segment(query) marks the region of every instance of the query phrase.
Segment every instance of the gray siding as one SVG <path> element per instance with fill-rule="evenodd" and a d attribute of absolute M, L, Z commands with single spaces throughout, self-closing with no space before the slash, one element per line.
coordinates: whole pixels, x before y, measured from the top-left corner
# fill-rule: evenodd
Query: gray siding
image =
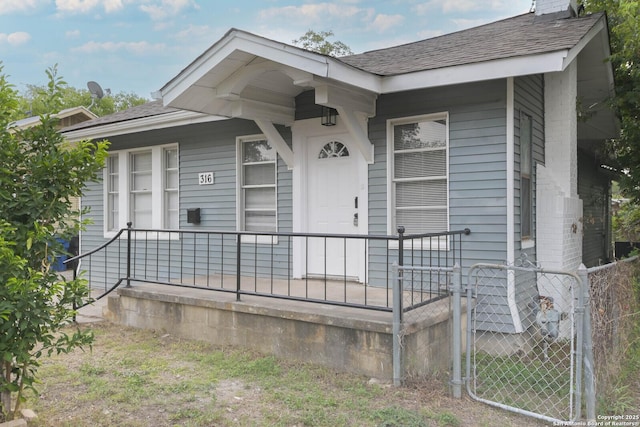
<path fill-rule="evenodd" d="M 488 82 L 381 96 L 377 102 L 377 116 L 369 120 L 369 135 L 374 147 L 375 163 L 369 166 L 369 229 L 371 234 L 387 234 L 387 120 L 431 113 L 448 112 L 450 131 L 449 183 L 450 211 L 450 230 L 471 228 L 472 234 L 463 238 L 465 268 L 478 261 L 503 262 L 506 258 L 506 85 L 504 80 Z M 385 262 L 386 251 L 381 248 L 371 247 L 370 276 L 372 280 L 386 278 Z"/>
<path fill-rule="evenodd" d="M 112 150 L 116 150 L 162 144 L 179 143 L 180 199 L 180 229 L 186 231 L 206 231 L 211 230 L 236 231 L 236 136 L 259 134 L 260 130 L 253 122 L 242 120 L 226 120 L 147 132 L 110 138 Z M 195 241 L 192 234 L 185 233 L 175 240 L 149 238 L 135 240 L 134 248 L 140 256 L 133 266 L 135 271 L 154 272 L 161 277 L 171 278 L 179 275 L 194 276 L 224 272 L 234 274 L 235 244 L 232 236 L 223 237 L 215 233 L 208 238 L 202 237 Z M 281 268 L 288 268 L 289 241 L 282 239 L 274 249 L 249 244 L 243 245 L 243 261 L 251 271 L 270 271 L 274 268 L 274 274 L 286 274 Z M 81 243 L 83 253 L 106 242 L 103 230 L 103 185 L 99 182 L 89 186 L 82 200 L 83 206 L 90 207 L 91 212 L 84 217 L 92 222 L 82 234 Z M 278 230 L 285 232 L 292 231 L 292 192 L 291 173 L 282 160 L 278 158 Z M 97 255 L 90 266 L 93 284 L 101 282 L 103 278 L 112 283 L 115 276 L 122 277 L 113 261 L 108 265 Z M 187 224 L 187 208 L 201 208 L 201 224 Z M 214 172 L 215 184 L 200 186 L 197 181 L 199 172 Z M 200 261 L 191 266 L 177 263 L 181 253 L 186 258 Z M 291 144 L 291 136 L 289 128 L 279 128 L 287 143 Z M 109 258 L 116 260 L 115 247 Z M 207 271 L 203 271 L 198 265 L 206 265 Z M 274 259 L 279 260 L 274 263 L 264 261 Z M 202 258 L 202 254 L 207 254 L 208 261 Z"/>
<path fill-rule="evenodd" d="M 315 104 L 315 90 L 308 90 L 298 95 L 295 99 L 295 105 L 296 109 L 295 116 L 295 120 L 301 120 L 313 118 L 320 117 L 322 113 L 322 109 L 320 105 Z"/>

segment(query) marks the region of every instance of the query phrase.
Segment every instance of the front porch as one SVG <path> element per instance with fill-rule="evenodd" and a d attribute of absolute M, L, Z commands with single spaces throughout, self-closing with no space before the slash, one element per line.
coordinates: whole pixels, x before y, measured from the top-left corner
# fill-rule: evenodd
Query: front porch
<path fill-rule="evenodd" d="M 132 327 L 157 330 L 185 338 L 206 341 L 222 346 L 237 346 L 284 358 L 319 364 L 343 371 L 353 372 L 387 381 L 393 380 L 393 314 L 389 312 L 281 299 L 268 299 L 250 294 L 237 301 L 233 294 L 213 292 L 202 289 L 173 287 L 155 284 L 137 283 L 129 287 L 120 287 L 115 295 L 110 295 L 104 311 L 105 319 Z M 403 377 L 427 375 L 439 371 L 449 371 L 451 363 L 450 339 L 451 317 L 449 296 L 417 309 L 405 326 L 404 345 L 405 356 Z"/>
<path fill-rule="evenodd" d="M 80 261 L 78 268 L 94 289 L 99 288 L 108 298 L 103 315 L 107 320 L 134 327 L 160 330 L 177 336 L 205 341 L 224 346 L 238 346 L 285 358 L 306 361 L 399 383 L 408 376 L 422 376 L 438 371 L 450 371 L 452 342 L 451 335 L 453 316 L 450 308 L 452 287 L 461 276 L 462 238 L 468 231 L 416 236 L 312 235 L 282 233 L 270 236 L 242 233 L 141 230 L 123 229 L 111 242 L 68 262 Z M 343 261 L 346 265 L 352 255 L 367 260 L 366 280 L 357 281 L 345 274 L 298 278 L 294 276 L 290 256 L 282 257 L 295 239 L 302 240 L 296 244 L 306 246 L 313 238 L 334 249 L 344 247 Z M 352 253 L 356 246 L 365 252 L 359 254 Z M 442 248 L 446 250 L 432 251 L 424 248 Z M 373 267 L 373 260 L 385 260 Z M 373 270 L 377 271 L 373 279 L 369 273 Z"/>

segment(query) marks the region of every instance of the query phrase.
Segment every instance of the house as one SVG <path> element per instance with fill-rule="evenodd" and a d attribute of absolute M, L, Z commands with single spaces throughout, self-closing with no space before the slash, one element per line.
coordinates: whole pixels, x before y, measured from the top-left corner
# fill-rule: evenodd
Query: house
<path fill-rule="evenodd" d="M 464 268 L 478 262 L 513 263 L 524 254 L 550 269 L 574 270 L 582 263 L 593 265 L 611 257 L 608 215 L 610 179 L 601 156 L 604 141 L 618 134 L 616 121 L 606 102 L 614 93 L 606 14 L 577 15 L 576 0 L 537 0 L 536 11 L 435 38 L 339 58 L 326 56 L 233 28 L 160 89 L 156 101 L 63 129 L 68 140 L 108 138 L 112 144 L 102 183 L 90 184 L 82 203 L 91 210 L 92 223 L 80 239 L 84 251 L 101 245 L 130 221 L 136 229 L 232 230 L 271 233 L 289 232 L 394 235 L 400 225 L 410 234 L 472 229 L 465 239 Z M 291 256 L 294 277 L 334 274 L 372 283 L 384 279 L 389 266 L 374 260 L 375 250 L 345 262 L 344 252 L 317 245 L 303 248 L 298 243 Z M 446 243 L 431 243 L 424 251 L 445 252 L 451 249 Z"/>
<path fill-rule="evenodd" d="M 52 118 L 58 119 L 59 121 L 57 125 L 59 129 L 66 128 L 90 120 L 96 119 L 98 116 L 92 112 L 87 108 L 83 106 L 78 106 L 65 109 L 52 115 Z M 11 123 L 9 127 L 14 130 L 23 130 L 40 124 L 41 116 L 31 116 Z"/>

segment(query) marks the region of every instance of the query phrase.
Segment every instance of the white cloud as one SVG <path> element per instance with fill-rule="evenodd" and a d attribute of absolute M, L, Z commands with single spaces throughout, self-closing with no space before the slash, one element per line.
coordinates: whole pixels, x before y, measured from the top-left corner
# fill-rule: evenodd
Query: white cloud
<path fill-rule="evenodd" d="M 491 20 L 484 19 L 464 19 L 454 19 L 450 20 L 456 25 L 456 31 L 476 27 L 485 24 Z"/>
<path fill-rule="evenodd" d="M 131 3 L 137 0 L 55 0 L 57 12 L 77 14 L 87 13 L 97 8 L 102 7 L 106 13 L 112 13 L 123 9 L 126 3 Z"/>
<path fill-rule="evenodd" d="M 76 38 L 80 36 L 80 30 L 76 30 L 78 29 L 74 30 L 69 30 L 65 32 L 65 37 L 71 39 Z"/>
<path fill-rule="evenodd" d="M 41 5 L 45 5 L 49 0 L 0 0 L 0 15 L 13 13 L 14 12 L 27 12 L 35 9 Z"/>
<path fill-rule="evenodd" d="M 27 43 L 31 38 L 31 34 L 24 32 L 15 32 L 7 34 L 4 33 L 0 33 L 0 45 L 4 44 L 8 44 L 12 46 L 19 46 Z"/>
<path fill-rule="evenodd" d="M 462 13 L 480 11 L 507 11 L 514 8 L 520 2 L 515 2 L 512 0 L 485 0 L 481 1 L 475 0 L 429 0 L 431 1 L 417 5 L 412 9 L 419 15 L 425 15 L 431 10 L 439 10 L 446 14 L 453 13 Z"/>
<path fill-rule="evenodd" d="M 404 17 L 401 15 L 392 15 L 378 14 L 373 21 L 369 26 L 370 29 L 380 32 L 383 32 L 391 28 L 400 24 L 404 21 Z"/>
<path fill-rule="evenodd" d="M 367 11 L 363 9 L 353 6 L 345 6 L 344 4 L 324 3 L 318 3 L 314 4 L 307 4 L 299 6 L 287 6 L 279 8 L 271 8 L 263 10 L 258 14 L 260 18 L 266 20 L 274 18 L 288 18 L 299 24 L 305 24 L 321 22 L 326 23 L 325 19 L 330 18 L 334 19 L 339 18 L 343 19 L 350 18 Z"/>
<path fill-rule="evenodd" d="M 140 6 L 140 10 L 148 14 L 152 20 L 162 20 L 168 17 L 170 17 L 183 10 L 192 7 L 199 10 L 199 7 L 194 0 L 162 0 L 158 1 L 155 1 L 150 4 L 144 4 Z"/>
<path fill-rule="evenodd" d="M 213 36 L 214 30 L 210 27 L 206 25 L 190 25 L 185 29 L 176 33 L 175 38 L 179 40 L 190 41 L 196 39 L 210 39 L 213 43 Z"/>
<path fill-rule="evenodd" d="M 153 44 L 145 41 L 137 42 L 99 42 L 91 41 L 72 49 L 72 51 L 82 53 L 89 54 L 103 52 L 120 52 L 122 51 L 139 55 L 143 55 L 152 52 L 161 52 L 167 48 L 163 43 Z"/>
<path fill-rule="evenodd" d="M 124 8 L 124 5 L 122 0 L 104 0 L 104 6 L 105 12 L 109 13 L 114 12 L 120 10 Z"/>
<path fill-rule="evenodd" d="M 441 30 L 426 30 L 418 32 L 419 41 L 420 40 L 428 39 L 431 38 L 436 37 L 444 34 L 445 33 Z"/>
<path fill-rule="evenodd" d="M 56 7 L 59 12 L 78 13 L 85 13 L 90 11 L 96 7 L 100 4 L 100 0 L 56 0 Z"/>

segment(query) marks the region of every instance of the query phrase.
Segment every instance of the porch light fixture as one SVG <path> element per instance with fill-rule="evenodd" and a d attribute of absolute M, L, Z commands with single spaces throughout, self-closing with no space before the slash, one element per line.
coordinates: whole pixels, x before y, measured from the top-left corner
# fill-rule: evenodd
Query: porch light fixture
<path fill-rule="evenodd" d="M 334 126 L 336 125 L 336 121 L 337 111 L 334 109 L 329 107 L 323 106 L 322 105 L 322 109 L 321 124 L 324 126 Z"/>

